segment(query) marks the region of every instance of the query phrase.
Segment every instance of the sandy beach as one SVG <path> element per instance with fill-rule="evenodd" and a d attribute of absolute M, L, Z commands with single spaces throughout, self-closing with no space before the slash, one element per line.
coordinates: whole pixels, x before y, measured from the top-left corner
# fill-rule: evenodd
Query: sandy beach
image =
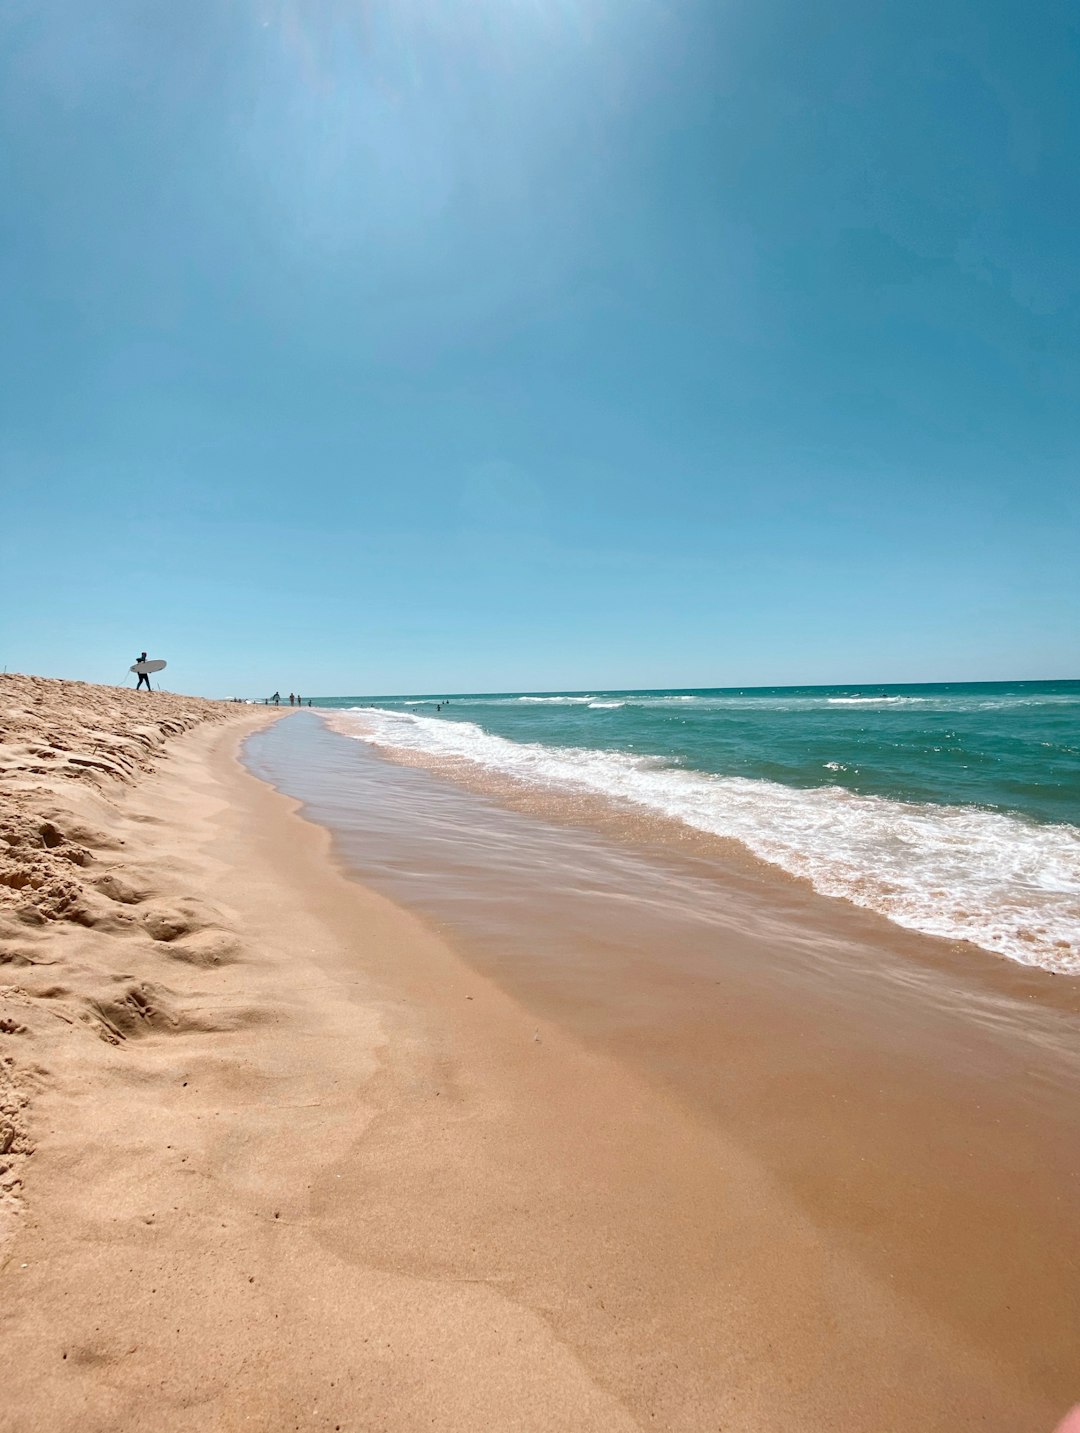
<path fill-rule="evenodd" d="M 1078 1020 L 1071 982 L 1005 972 L 973 1021 L 926 1014 L 925 982 L 875 984 L 837 962 L 814 986 L 783 953 L 776 927 L 727 936 L 728 962 L 708 978 L 689 943 L 662 967 L 631 955 L 630 929 L 612 916 L 608 944 L 524 970 L 505 947 L 468 946 L 436 918 L 363 883 L 316 813 L 252 775 L 237 758 L 242 741 L 272 724 L 284 762 L 314 716 L 23 677 L 0 678 L 4 857 L 0 857 L 0 1335 L 5 1367 L 4 1430 L 566 1430 L 970 1430 L 1047 1433 L 1080 1389 L 1077 1084 L 1065 1048 Z M 949 962 L 913 937 L 891 954 L 962 978 L 965 957 Z M 886 947 L 880 926 L 861 914 L 843 939 Z M 813 925 L 830 906 L 787 898 L 786 916 Z M 1014 1019 L 1019 1000 L 1032 1005 L 1030 1042 Z M 747 959 L 772 941 L 776 963 Z"/>

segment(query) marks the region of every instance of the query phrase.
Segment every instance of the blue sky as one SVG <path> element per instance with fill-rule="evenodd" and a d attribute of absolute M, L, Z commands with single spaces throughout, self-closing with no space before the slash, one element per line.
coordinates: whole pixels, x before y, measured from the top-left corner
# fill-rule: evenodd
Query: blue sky
<path fill-rule="evenodd" d="M 1080 614 L 1080 19 L 1068 3 L 715 0 L 190 0 L 171 8 L 133 0 L 13 0 L 0 13 L 0 408 L 4 590 L 0 666 L 114 682 L 141 648 L 169 659 L 173 688 L 232 696 L 293 688 L 314 694 L 1076 676 Z"/>

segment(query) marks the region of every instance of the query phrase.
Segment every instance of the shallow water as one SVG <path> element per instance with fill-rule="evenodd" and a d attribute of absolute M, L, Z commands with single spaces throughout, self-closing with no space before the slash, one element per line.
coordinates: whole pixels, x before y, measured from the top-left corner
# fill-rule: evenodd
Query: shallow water
<path fill-rule="evenodd" d="M 628 968 L 644 961 L 674 975 L 820 990 L 834 973 L 880 1010 L 883 1027 L 873 1038 L 886 1041 L 897 992 L 906 1000 L 918 993 L 923 1013 L 951 1008 L 967 1022 L 1021 1031 L 1024 1039 L 1064 1053 L 1071 1068 L 1074 1024 L 1029 1001 L 1053 984 L 1044 973 L 991 960 L 970 947 L 945 947 L 896 929 L 876 915 L 828 899 L 756 862 L 731 858 L 739 849 L 698 836 L 682 841 L 678 822 L 604 820 L 608 804 L 533 800 L 511 802 L 426 769 L 387 758 L 368 743 L 351 740 L 307 713 L 257 732 L 245 744 L 244 761 L 254 773 L 302 803 L 305 814 L 331 831 L 339 858 L 366 883 L 428 918 L 482 956 L 487 967 L 519 982 L 545 984 L 548 969 L 561 993 L 573 986 L 582 965 L 602 950 Z M 619 1004 L 616 988 L 603 994 L 607 1007 Z M 1072 991 L 1071 980 L 1053 988 Z"/>
<path fill-rule="evenodd" d="M 911 930 L 973 943 L 1022 963 L 1071 974 L 1080 970 L 1080 682 L 874 688 L 816 688 L 734 691 L 513 694 L 453 698 L 449 703 L 423 698 L 336 699 L 319 705 L 335 710 L 338 729 L 388 752 L 448 769 L 448 762 L 513 780 L 542 794 L 581 794 L 622 802 L 705 833 L 739 841 L 755 856 Z"/>

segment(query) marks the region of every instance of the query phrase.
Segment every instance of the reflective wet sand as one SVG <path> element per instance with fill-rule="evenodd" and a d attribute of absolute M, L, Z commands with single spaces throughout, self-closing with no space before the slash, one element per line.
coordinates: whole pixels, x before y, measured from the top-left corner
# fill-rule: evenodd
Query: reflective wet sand
<path fill-rule="evenodd" d="M 627 814 L 474 791 L 431 772 L 386 761 L 305 714 L 249 738 L 245 757 L 252 770 L 303 803 L 303 814 L 329 830 L 343 868 L 428 919 L 475 970 L 572 1042 L 654 1090 L 701 1130 L 701 1156 L 675 1171 L 682 1233 L 643 1215 L 634 1235 L 669 1242 L 672 1267 L 698 1266 L 699 1298 L 655 1307 L 666 1337 L 706 1379 L 707 1350 L 687 1320 L 775 1333 L 776 1376 L 818 1403 L 805 1427 L 862 1427 L 875 1398 L 889 1400 L 883 1427 L 1041 1427 L 1080 1389 L 1080 1221 L 1076 1196 L 1080 1151 L 1080 1000 L 1073 982 L 1001 963 L 978 951 L 906 935 L 867 913 L 824 899 L 734 853 Z M 764 1190 L 754 1216 L 734 1212 L 730 1159 L 722 1171 L 708 1153 L 715 1139 L 741 1152 L 746 1180 Z M 582 1140 L 581 1111 L 536 1110 L 538 1129 L 564 1118 Z M 647 1179 L 634 1196 L 643 1207 L 651 1200 Z M 860 1416 L 837 1422 L 844 1399 Z"/>

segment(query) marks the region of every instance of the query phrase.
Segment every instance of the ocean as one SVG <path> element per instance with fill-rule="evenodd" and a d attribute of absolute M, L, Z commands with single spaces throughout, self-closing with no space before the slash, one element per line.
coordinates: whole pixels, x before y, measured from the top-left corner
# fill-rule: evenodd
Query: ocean
<path fill-rule="evenodd" d="M 754 856 L 830 895 L 877 912 L 907 929 L 974 944 L 1013 960 L 1080 975 L 1080 681 L 971 684 L 520 693 L 316 699 L 316 707 L 336 709 L 335 727 L 391 757 L 510 779 L 536 792 L 606 798 L 741 843 Z"/>

